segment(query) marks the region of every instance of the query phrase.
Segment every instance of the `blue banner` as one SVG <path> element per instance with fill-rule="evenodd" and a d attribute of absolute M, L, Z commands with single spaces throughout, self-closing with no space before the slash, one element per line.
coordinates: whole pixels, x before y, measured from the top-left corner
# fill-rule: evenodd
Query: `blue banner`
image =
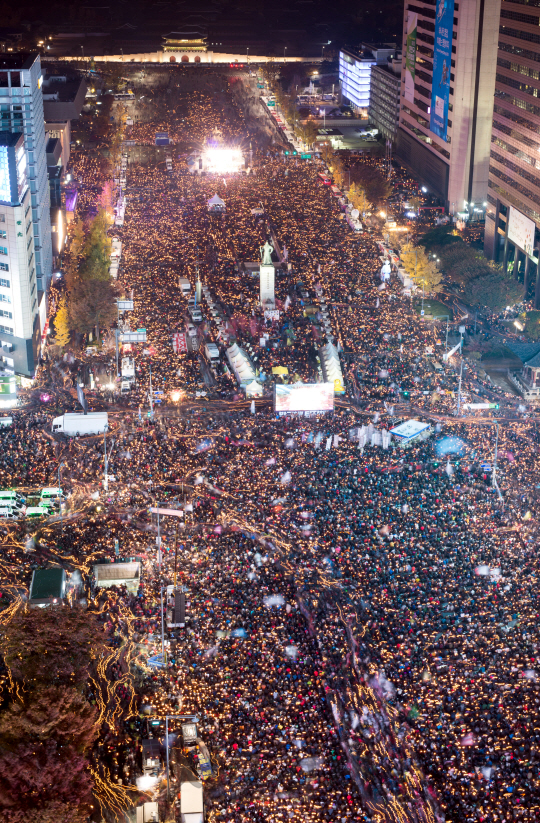
<path fill-rule="evenodd" d="M 451 64 L 454 5 L 454 0 L 438 0 L 435 34 L 433 73 L 430 118 L 430 130 L 446 141 L 447 133 Z"/>

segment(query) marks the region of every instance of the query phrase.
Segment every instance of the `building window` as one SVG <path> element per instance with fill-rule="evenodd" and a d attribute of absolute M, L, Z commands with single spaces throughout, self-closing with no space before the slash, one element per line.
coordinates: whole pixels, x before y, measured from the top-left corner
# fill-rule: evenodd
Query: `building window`
<path fill-rule="evenodd" d="M 5 214 L 0 214 L 0 223 L 5 223 Z"/>
<path fill-rule="evenodd" d="M 0 246 L 0 255 L 8 256 L 8 251 L 7 247 Z"/>
<path fill-rule="evenodd" d="M 9 288 L 10 288 L 10 282 L 9 280 L 0 278 L 0 287 Z"/>
<path fill-rule="evenodd" d="M 0 262 L 0 271 L 9 271 L 9 267 L 8 264 Z"/>
<path fill-rule="evenodd" d="M 12 314 L 13 313 L 6 310 L 0 309 L 0 317 L 3 317 L 7 319 L 13 319 Z"/>
<path fill-rule="evenodd" d="M 2 293 L 0 293 L 0 302 L 4 302 L 10 304 L 11 304 L 11 299 L 9 296 Z"/>
<path fill-rule="evenodd" d="M 13 328 L 0 325 L 0 333 L 8 334 L 13 336 L 14 333 Z"/>

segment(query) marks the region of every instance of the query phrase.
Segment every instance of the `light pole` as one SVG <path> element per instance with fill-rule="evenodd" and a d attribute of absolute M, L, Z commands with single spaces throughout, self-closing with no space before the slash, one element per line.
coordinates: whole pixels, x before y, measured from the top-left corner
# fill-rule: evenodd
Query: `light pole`
<path fill-rule="evenodd" d="M 61 468 L 65 465 L 63 462 L 58 464 L 58 484 L 60 491 L 61 489 L 61 485 L 60 472 Z M 63 519 L 62 502 L 60 502 L 61 523 L 62 533 L 63 531 Z"/>
<path fill-rule="evenodd" d="M 108 490 L 108 458 L 107 454 L 106 433 L 106 426 L 104 429 L 104 489 L 106 493 Z"/>
<path fill-rule="evenodd" d="M 284 49 L 284 62 L 286 62 L 286 56 L 287 46 L 285 46 Z"/>

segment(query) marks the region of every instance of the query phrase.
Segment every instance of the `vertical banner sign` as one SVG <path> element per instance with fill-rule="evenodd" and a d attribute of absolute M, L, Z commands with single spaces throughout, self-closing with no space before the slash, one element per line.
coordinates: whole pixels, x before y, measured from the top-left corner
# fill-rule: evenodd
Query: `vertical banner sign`
<path fill-rule="evenodd" d="M 454 10 L 454 0 L 437 0 L 437 13 L 435 29 L 435 37 L 430 122 L 430 130 L 445 141 L 447 137 L 448 111 L 450 84 L 453 24 Z"/>
<path fill-rule="evenodd" d="M 406 50 L 405 73 L 405 90 L 404 95 L 406 100 L 410 102 L 414 102 L 414 88 L 415 72 L 416 50 L 417 21 L 418 17 L 417 13 L 408 11 L 407 16 L 407 35 Z"/>
<path fill-rule="evenodd" d="M 187 348 L 186 333 L 177 333 L 173 335 L 172 341 L 173 345 L 173 349 L 176 354 L 187 352 Z"/>

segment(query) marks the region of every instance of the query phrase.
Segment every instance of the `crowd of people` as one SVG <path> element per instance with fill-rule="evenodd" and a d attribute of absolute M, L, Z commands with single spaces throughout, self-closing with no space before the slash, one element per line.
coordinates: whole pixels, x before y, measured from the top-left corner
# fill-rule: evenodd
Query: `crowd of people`
<path fill-rule="evenodd" d="M 496 487 L 492 484 L 495 426 L 453 418 L 459 377 L 451 364 L 435 368 L 445 350 L 443 332 L 420 321 L 396 276 L 383 286 L 378 236 L 351 232 L 331 191 L 319 182 L 317 166 L 256 149 L 251 174 L 192 176 L 182 158 L 175 157 L 171 174 L 156 161 L 129 165 L 122 257 L 120 284 L 135 297 L 132 328 L 147 328 L 146 355 L 136 350 L 137 382 L 130 410 L 111 406 L 107 455 L 111 486 L 103 491 L 104 439 L 53 440 L 47 409 L 14 412 L 15 426 L 0 431 L 1 487 L 32 488 L 51 481 L 60 468 L 61 484 L 71 495 L 64 519 L 36 529 L 30 554 L 24 525 L 2 524 L 5 557 L 1 568 L 13 586 L 28 585 L 31 569 L 56 562 L 84 574 L 110 637 L 135 649 L 131 673 L 112 662 L 107 670 L 123 712 L 108 722 L 95 755 L 102 776 L 132 784 L 140 770 L 142 740 L 149 732 L 143 718 L 196 713 L 200 735 L 210 750 L 213 774 L 205 783 L 206 819 L 225 823 L 274 820 L 487 822 L 536 819 L 540 813 L 539 757 L 537 504 L 540 473 L 536 419 L 500 420 Z M 226 320 L 222 333 L 208 314 L 197 332 L 199 343 L 235 341 L 251 350 L 259 378 L 313 382 L 321 379 L 319 348 L 326 340 L 320 304 L 328 305 L 333 340 L 340 352 L 346 390 L 331 415 L 277 417 L 266 399 L 250 410 L 231 373 L 218 373 L 216 388 L 204 405 L 164 406 L 147 419 L 149 378 L 164 395 L 197 384 L 198 355 L 173 353 L 172 336 L 189 322 L 178 278 L 198 275 L 220 304 Z M 200 90 L 180 100 L 199 139 L 238 139 L 242 115 L 221 99 L 226 79 L 218 79 L 217 96 Z M 177 574 L 187 596 L 187 628 L 174 631 L 165 667 L 152 668 L 150 661 L 160 650 L 160 589 Z M 279 321 L 265 318 L 258 304 L 258 282 L 249 268 L 268 236 L 276 239 L 281 261 L 275 283 Z M 140 557 L 144 572 L 137 595 L 118 587 L 99 592 L 90 574 L 95 562 L 116 557 Z M 431 423 L 431 437 L 404 449 L 369 438 L 410 415 Z M 136 140 L 156 129 L 175 134 L 181 120 L 174 98 L 159 122 L 133 126 Z M 185 511 L 180 530 L 166 517 L 160 522 L 161 550 L 156 548 L 157 523 L 148 506 L 164 501 Z M 209 215 L 206 201 L 217 192 L 227 205 L 225 214 Z M 463 396 L 478 398 L 478 382 L 465 371 Z M 272 376 L 275 366 L 286 366 L 288 377 Z M 369 431 L 366 443 L 357 438 L 362 425 Z"/>

